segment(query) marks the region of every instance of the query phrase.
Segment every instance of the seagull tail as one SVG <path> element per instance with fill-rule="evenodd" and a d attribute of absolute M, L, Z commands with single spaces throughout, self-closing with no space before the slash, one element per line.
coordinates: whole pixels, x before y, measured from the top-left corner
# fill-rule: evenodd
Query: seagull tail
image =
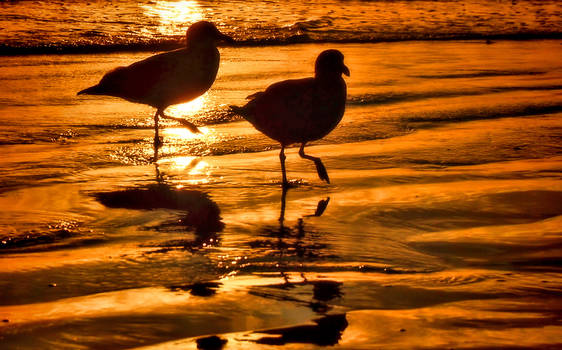
<path fill-rule="evenodd" d="M 240 106 L 230 105 L 230 112 L 243 117 L 247 120 L 251 122 L 254 120 L 254 111 L 256 106 L 256 102 L 265 92 L 261 91 L 250 95 L 246 98 L 250 101 L 240 108 Z"/>
<path fill-rule="evenodd" d="M 81 95 L 85 94 L 92 95 L 100 95 L 104 93 L 100 85 L 96 85 L 85 89 L 78 92 L 77 95 Z"/>
<path fill-rule="evenodd" d="M 238 106 L 234 105 L 230 105 L 229 108 L 231 113 L 232 112 L 233 113 L 241 116 L 245 116 L 246 114 L 246 109 L 243 107 Z"/>
<path fill-rule="evenodd" d="M 254 118 L 253 115 L 253 111 L 252 106 L 246 105 L 241 107 L 239 106 L 231 105 L 229 106 L 230 110 L 229 109 L 230 113 L 241 116 L 245 119 L 251 123 L 253 123 Z"/>

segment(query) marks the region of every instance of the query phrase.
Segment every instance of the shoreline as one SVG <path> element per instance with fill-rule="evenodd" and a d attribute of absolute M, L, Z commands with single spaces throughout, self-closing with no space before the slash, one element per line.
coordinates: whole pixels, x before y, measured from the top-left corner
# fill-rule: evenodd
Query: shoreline
<path fill-rule="evenodd" d="M 509 34 L 469 35 L 465 36 L 403 39 L 399 38 L 371 39 L 367 40 L 359 39 L 343 39 L 335 40 L 327 39 L 323 40 L 310 38 L 305 35 L 297 35 L 282 40 L 270 39 L 238 41 L 234 44 L 221 43 L 217 46 L 224 48 L 246 48 L 279 47 L 298 45 L 319 45 L 332 44 L 336 45 L 361 44 L 407 43 L 416 42 L 450 42 L 481 43 L 492 44 L 496 41 L 541 41 L 562 40 L 562 33 L 537 34 L 533 33 L 523 34 Z M 90 55 L 114 53 L 149 53 L 169 51 L 185 47 L 182 42 L 172 41 L 164 41 L 166 42 L 148 43 L 141 42 L 134 44 L 98 44 L 94 45 L 88 44 L 81 46 L 77 45 L 55 46 L 50 45 L 29 47 L 21 46 L 10 46 L 0 43 L 0 57 L 7 57 L 51 55 L 59 56 L 68 55 Z"/>

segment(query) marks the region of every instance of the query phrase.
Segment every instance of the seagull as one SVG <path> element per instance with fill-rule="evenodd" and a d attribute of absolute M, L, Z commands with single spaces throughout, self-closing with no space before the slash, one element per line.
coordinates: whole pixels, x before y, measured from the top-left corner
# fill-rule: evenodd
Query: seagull
<path fill-rule="evenodd" d="M 154 140 L 155 146 L 159 146 L 158 125 L 159 117 L 178 121 L 194 133 L 201 132 L 196 126 L 184 119 L 167 116 L 164 112 L 168 106 L 191 101 L 204 93 L 212 86 L 218 71 L 220 56 L 217 46 L 218 41 L 234 42 L 232 38 L 220 32 L 213 23 L 206 21 L 199 21 L 190 26 L 186 33 L 186 47 L 152 56 L 125 67 L 118 67 L 105 74 L 98 84 L 78 92 L 78 94 L 103 95 L 118 97 L 131 102 L 146 104 L 157 109 L 154 116 L 155 134 Z"/>
<path fill-rule="evenodd" d="M 281 164 L 283 187 L 289 187 L 285 167 L 285 147 L 295 143 L 301 143 L 299 153 L 300 157 L 314 162 L 320 179 L 330 183 L 327 171 L 320 158 L 311 156 L 304 153 L 304 148 L 307 142 L 317 140 L 327 135 L 338 125 L 344 115 L 347 91 L 346 84 L 341 74 L 350 75 L 349 69 L 344 63 L 344 55 L 338 50 L 330 49 L 320 53 L 316 60 L 314 77 L 281 81 L 271 85 L 264 91 L 255 93 L 247 97 L 250 101 L 242 107 L 230 106 L 232 111 L 248 120 L 257 130 L 282 144 L 279 156 Z"/>

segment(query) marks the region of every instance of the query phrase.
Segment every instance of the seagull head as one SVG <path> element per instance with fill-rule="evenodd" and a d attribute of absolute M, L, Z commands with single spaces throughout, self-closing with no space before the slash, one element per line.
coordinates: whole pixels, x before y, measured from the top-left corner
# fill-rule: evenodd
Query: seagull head
<path fill-rule="evenodd" d="M 316 61 L 315 66 L 315 76 L 323 76 L 334 75 L 341 76 L 342 73 L 349 77 L 350 73 L 349 69 L 344 63 L 344 56 L 339 50 L 332 49 L 326 50 L 319 54 Z"/>
<path fill-rule="evenodd" d="M 187 29 L 186 36 L 186 42 L 188 46 L 195 44 L 197 45 L 202 44 L 209 44 L 216 45 L 217 42 L 223 41 L 229 43 L 233 43 L 234 41 L 231 37 L 220 32 L 213 23 L 206 21 L 200 21 L 193 24 Z"/>

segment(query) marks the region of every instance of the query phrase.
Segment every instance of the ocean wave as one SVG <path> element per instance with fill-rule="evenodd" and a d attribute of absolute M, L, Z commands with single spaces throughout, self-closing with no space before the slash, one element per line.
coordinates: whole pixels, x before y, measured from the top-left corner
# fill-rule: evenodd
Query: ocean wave
<path fill-rule="evenodd" d="M 302 25 L 286 29 L 286 33 L 277 33 L 273 36 L 237 38 L 236 42 L 224 46 L 245 47 L 282 46 L 297 44 L 316 43 L 320 44 L 327 43 L 339 44 L 358 43 L 372 43 L 410 41 L 450 41 L 459 40 L 493 42 L 493 40 L 527 40 L 550 39 L 562 39 L 562 32 L 538 32 L 495 34 L 468 33 L 464 34 L 446 33 L 437 34 L 431 33 L 380 33 L 376 34 L 356 32 L 314 33 L 301 29 Z M 82 40 L 44 43 L 8 42 L 0 43 L 0 56 L 34 55 L 45 54 L 84 54 L 97 53 L 120 52 L 165 51 L 183 47 L 183 38 L 134 38 L 130 39 L 106 37 L 99 33 L 88 32 L 81 35 L 82 37 L 99 38 L 95 40 Z"/>

